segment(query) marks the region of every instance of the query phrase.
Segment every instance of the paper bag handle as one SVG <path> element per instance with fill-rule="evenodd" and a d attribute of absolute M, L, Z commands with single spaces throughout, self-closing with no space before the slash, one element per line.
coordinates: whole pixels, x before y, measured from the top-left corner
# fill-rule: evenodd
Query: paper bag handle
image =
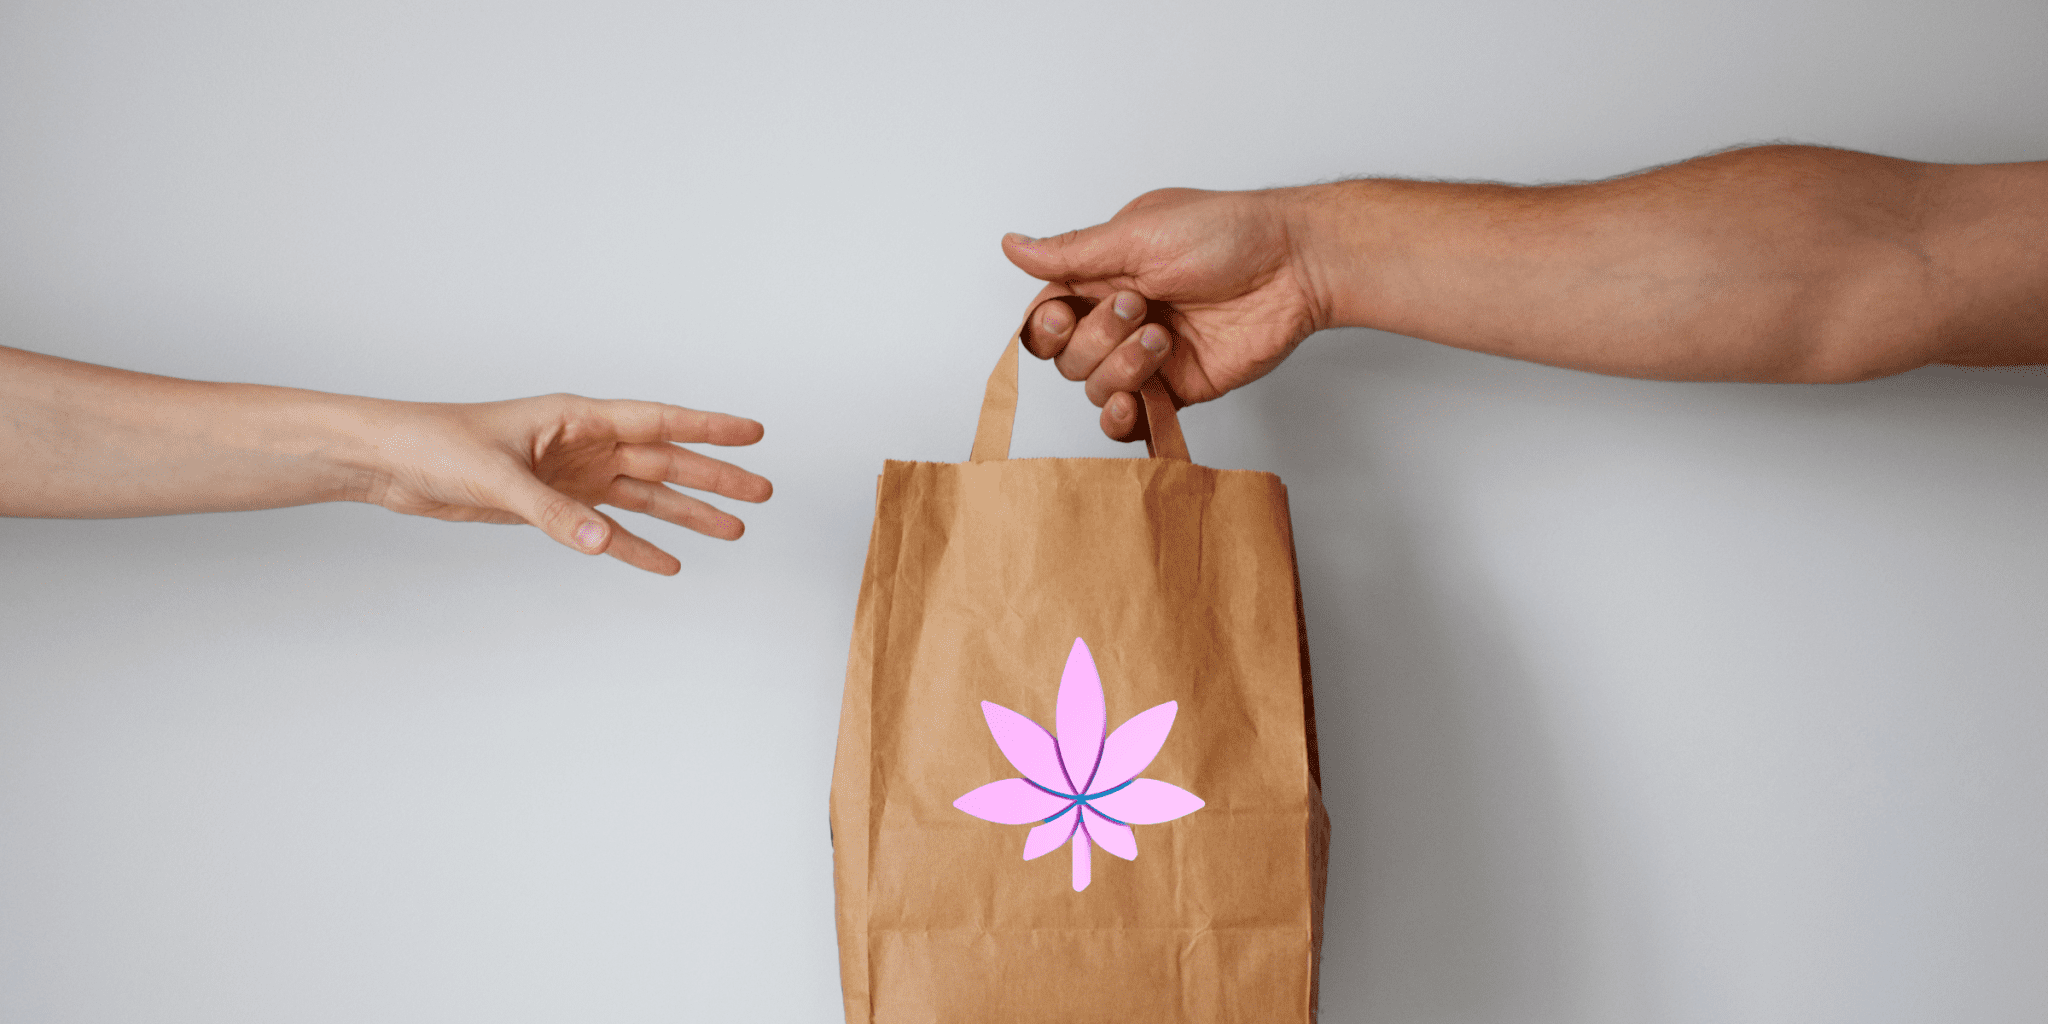
<path fill-rule="evenodd" d="M 974 462 L 1006 460 L 1009 456 L 1018 396 L 1019 352 L 1022 346 L 1022 326 L 1007 344 L 988 381 L 970 459 Z M 1140 391 L 1149 427 L 1147 449 L 1149 457 L 1191 461 L 1172 400 L 1160 378 L 1156 374 L 1145 381 Z"/>

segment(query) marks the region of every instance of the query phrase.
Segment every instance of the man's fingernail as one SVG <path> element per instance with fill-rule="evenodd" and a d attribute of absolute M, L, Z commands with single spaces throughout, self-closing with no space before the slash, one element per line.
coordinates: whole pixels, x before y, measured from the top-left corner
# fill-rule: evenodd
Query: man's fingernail
<path fill-rule="evenodd" d="M 1036 241 L 1033 237 L 1015 232 L 1006 233 L 1005 239 L 1026 244 Z"/>
<path fill-rule="evenodd" d="M 1132 412 L 1132 405 L 1130 397 L 1126 394 L 1120 393 L 1111 400 L 1114 407 L 1111 411 L 1113 418 L 1120 421 L 1131 418 Z"/>
<path fill-rule="evenodd" d="M 1068 329 L 1068 325 L 1064 322 L 1064 318 L 1053 312 L 1049 311 L 1040 317 L 1041 328 L 1047 333 L 1056 336 L 1064 335 Z"/>
<path fill-rule="evenodd" d="M 575 534 L 575 539 L 579 546 L 587 550 L 595 549 L 601 541 L 604 535 L 604 526 L 597 521 L 589 521 L 579 526 Z"/>
<path fill-rule="evenodd" d="M 1124 293 L 1117 296 L 1114 302 L 1114 311 L 1120 317 L 1127 320 L 1134 320 L 1144 312 L 1145 304 L 1142 298 L 1135 294 L 1129 293 Z"/>
<path fill-rule="evenodd" d="M 1140 332 L 1139 341 L 1143 348 L 1155 355 L 1162 353 L 1168 348 L 1168 342 L 1167 333 L 1163 327 L 1156 324 L 1149 325 Z"/>

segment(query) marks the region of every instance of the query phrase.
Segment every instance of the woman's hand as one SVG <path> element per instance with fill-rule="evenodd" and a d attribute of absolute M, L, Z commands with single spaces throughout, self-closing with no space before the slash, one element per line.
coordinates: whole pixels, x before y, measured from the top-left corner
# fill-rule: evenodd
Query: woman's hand
<path fill-rule="evenodd" d="M 1033 301 L 1024 333 L 1025 348 L 1038 357 L 1052 359 L 1068 380 L 1085 381 L 1088 398 L 1101 409 L 1103 432 L 1120 441 L 1138 436 L 1140 424 L 1134 392 L 1157 370 L 1180 405 L 1207 401 L 1267 374 L 1326 320 L 1286 192 L 1218 192 L 1168 188 L 1140 196 L 1104 224 L 1040 240 L 1012 234 L 1003 239 L 1004 255 L 1031 276 L 1051 282 Z"/>
<path fill-rule="evenodd" d="M 531 524 L 566 546 L 588 554 L 607 553 L 632 566 L 668 576 L 680 571 L 676 558 L 595 509 L 598 504 L 643 513 L 721 540 L 738 539 L 745 525 L 737 518 L 668 485 L 750 502 L 767 501 L 773 489 L 766 478 L 681 446 L 682 442 L 748 446 L 763 437 L 762 425 L 749 419 L 649 402 L 553 395 L 481 404 L 429 404 L 378 402 L 367 418 L 372 455 L 361 499 L 399 512 L 448 520 Z"/>
<path fill-rule="evenodd" d="M 269 386 L 191 381 L 138 373 L 0 347 L 0 516 L 101 518 L 274 508 L 337 500 L 365 501 L 397 511 L 447 520 L 532 524 L 576 551 L 611 556 L 661 575 L 679 572 L 677 560 L 595 509 L 599 505 L 641 512 L 723 540 L 741 536 L 741 521 L 670 485 L 752 502 L 765 501 L 772 491 L 768 480 L 679 444 L 747 445 L 762 438 L 762 426 L 752 420 L 649 402 L 601 401 L 564 394 L 480 404 L 433 404 L 390 401 Z"/>

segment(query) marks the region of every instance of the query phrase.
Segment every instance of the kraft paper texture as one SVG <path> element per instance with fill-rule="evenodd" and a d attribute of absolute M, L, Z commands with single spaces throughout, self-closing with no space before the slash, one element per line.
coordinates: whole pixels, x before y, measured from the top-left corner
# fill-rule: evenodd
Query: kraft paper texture
<path fill-rule="evenodd" d="M 1094 1024 L 1098 1022 L 1310 1022 L 1314 1017 L 1328 831 L 1320 790 L 1307 655 L 1285 488 L 1273 474 L 1210 469 L 1189 463 L 1170 401 L 1155 379 L 1144 397 L 1156 457 L 1141 459 L 1007 459 L 1015 403 L 1018 341 L 1013 337 L 989 385 L 972 461 L 959 464 L 886 462 L 855 620 L 831 801 L 842 978 L 848 1024 Z M 975 787 L 1019 775 L 992 739 L 981 702 L 995 702 L 1051 729 L 1062 668 L 1076 639 L 1085 641 L 1099 671 L 1109 728 L 1168 700 L 1179 704 L 1171 732 L 1143 775 L 1196 793 L 1205 805 L 1171 822 L 1134 825 L 1138 856 L 1130 861 L 1094 849 L 1089 887 L 1075 892 L 1066 851 L 1023 861 L 1024 826 L 989 823 L 952 806 Z"/>

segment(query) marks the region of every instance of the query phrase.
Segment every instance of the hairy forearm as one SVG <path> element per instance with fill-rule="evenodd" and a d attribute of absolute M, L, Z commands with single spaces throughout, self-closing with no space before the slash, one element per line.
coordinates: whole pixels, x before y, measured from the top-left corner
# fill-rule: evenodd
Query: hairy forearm
<path fill-rule="evenodd" d="M 1485 352 L 1605 373 L 1682 380 L 1816 381 L 1865 379 L 1932 362 L 2048 363 L 2048 164 L 1962 166 L 1923 164 L 1837 150 L 1776 146 L 1724 153 L 1606 182 L 1539 187 L 1376 180 L 1353 181 L 1274 193 L 1287 207 L 1326 326 L 1367 326 Z"/>
<path fill-rule="evenodd" d="M 364 449 L 354 430 L 370 400 L 282 388 L 196 382 L 129 372 L 0 347 L 0 516 L 99 518 L 267 508 L 361 497 L 368 478 L 361 466 Z"/>

